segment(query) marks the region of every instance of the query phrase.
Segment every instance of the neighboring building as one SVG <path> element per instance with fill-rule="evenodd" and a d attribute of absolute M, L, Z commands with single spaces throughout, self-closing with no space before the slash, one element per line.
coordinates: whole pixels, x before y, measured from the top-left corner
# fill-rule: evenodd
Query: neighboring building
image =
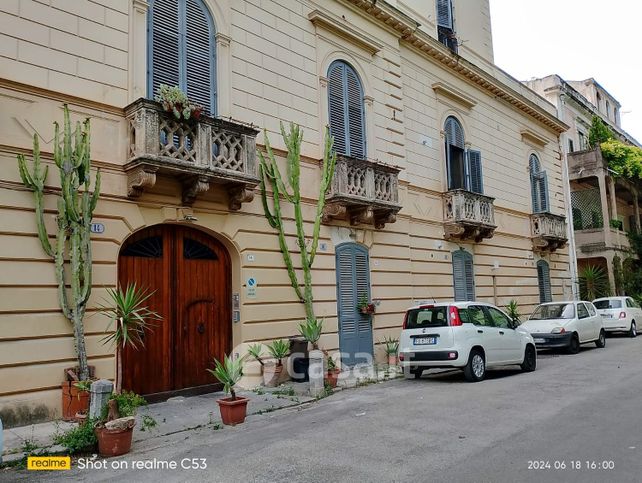
<path fill-rule="evenodd" d="M 561 136 L 564 155 L 568 161 L 568 174 L 572 215 L 574 236 L 570 246 L 575 248 L 578 271 L 584 266 L 595 265 L 603 267 L 609 274 L 611 288 L 615 293 L 614 259 L 622 261 L 628 256 L 629 244 L 626 232 L 640 229 L 640 216 L 639 207 L 640 185 L 620 177 L 608 168 L 602 157 L 600 148 L 590 150 L 588 142 L 589 131 L 593 116 L 599 116 L 621 141 L 633 145 L 641 145 L 620 127 L 620 103 L 592 78 L 581 81 L 565 81 L 557 75 L 551 75 L 524 83 L 558 107 L 558 116 L 571 128 Z"/>
<path fill-rule="evenodd" d="M 566 242 L 564 187 L 558 137 L 567 128 L 549 103 L 494 66 L 488 0 L 425 1 L 159 0 L 49 2 L 19 1 L 1 3 L 2 33 L 0 95 L 1 219 L 0 415 L 15 422 L 53 417 L 59 409 L 61 371 L 75 362 L 70 327 L 58 309 L 53 266 L 42 251 L 37 238 L 32 194 L 21 185 L 16 165 L 16 153 L 31 153 L 33 133 L 40 135 L 44 161 L 51 162 L 52 121 L 62 119 L 61 103 L 68 103 L 75 118 L 92 117 L 92 158 L 103 174 L 102 192 L 94 220 L 105 228 L 93 236 L 94 274 L 90 312 L 106 297 L 105 289 L 132 280 L 156 290 L 150 304 L 165 316 L 164 322 L 146 337 L 146 349 L 125 354 L 125 386 L 145 394 L 214 389 L 204 367 L 226 352 L 244 353 L 243 344 L 293 336 L 305 313 L 289 284 L 276 235 L 267 223 L 259 197 L 256 150 L 263 148 L 265 128 L 278 156 L 285 155 L 278 122 L 296 122 L 303 127 L 304 216 L 314 220 L 324 126 L 329 123 L 340 158 L 324 221 L 313 274 L 316 314 L 324 319 L 323 348 L 343 351 L 349 363 L 357 350 L 381 354 L 381 338 L 398 335 L 404 310 L 416 300 L 476 299 L 504 305 L 515 298 L 524 314 L 542 300 L 570 297 L 569 257 Z M 178 84 L 213 115 L 194 126 L 179 124 L 149 101 L 159 83 Z M 87 348 L 98 377 L 114 376 L 113 349 L 100 343 L 107 320 L 97 314 L 86 318 Z M 360 315 L 355 307 L 362 293 L 378 301 L 376 316 Z M 54 196 L 46 198 L 50 226 L 54 225 Z M 48 181 L 52 191 L 57 184 L 54 169 Z"/>

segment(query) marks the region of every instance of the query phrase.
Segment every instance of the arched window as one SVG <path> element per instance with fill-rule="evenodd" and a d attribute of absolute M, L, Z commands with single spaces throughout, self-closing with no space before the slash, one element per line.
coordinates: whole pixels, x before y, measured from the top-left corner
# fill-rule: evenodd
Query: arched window
<path fill-rule="evenodd" d="M 533 213 L 542 213 L 550 211 L 547 178 L 547 173 L 541 170 L 540 162 L 538 158 L 535 154 L 531 154 L 529 160 L 529 168 L 531 184 L 531 192 Z"/>
<path fill-rule="evenodd" d="M 353 67 L 342 61 L 335 61 L 330 66 L 328 72 L 328 96 L 330 133 L 334 138 L 334 148 L 337 153 L 357 158 L 366 158 L 365 118 L 364 113 L 364 95 L 361 82 Z"/>
<path fill-rule="evenodd" d="M 537 269 L 538 283 L 540 298 L 540 303 L 552 302 L 552 297 L 549 264 L 544 260 L 539 260 L 537 263 Z"/>
<path fill-rule="evenodd" d="M 464 134 L 461 124 L 455 117 L 450 116 L 446 120 L 444 125 L 445 139 L 445 154 L 447 167 L 448 185 L 448 190 L 461 189 L 479 193 L 483 193 L 483 183 L 481 159 L 481 155 L 480 151 L 465 149 Z"/>
<path fill-rule="evenodd" d="M 473 259 L 472 255 L 464 250 L 460 249 L 452 253 L 452 257 L 454 290 L 454 297 L 455 301 L 475 301 L 475 289 L 474 272 Z"/>
<path fill-rule="evenodd" d="M 192 101 L 204 107 L 207 113 L 214 115 L 216 113 L 215 30 L 212 17 L 202 0 L 150 0 L 150 8 L 148 16 L 148 97 L 153 98 L 160 84 L 180 87 Z"/>

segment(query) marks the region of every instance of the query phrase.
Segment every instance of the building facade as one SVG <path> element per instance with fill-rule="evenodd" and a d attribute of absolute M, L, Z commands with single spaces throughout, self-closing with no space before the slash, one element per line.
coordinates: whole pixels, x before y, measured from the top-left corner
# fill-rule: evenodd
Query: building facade
<path fill-rule="evenodd" d="M 263 149 L 265 132 L 281 160 L 285 154 L 278 123 L 296 122 L 303 128 L 302 165 L 304 216 L 309 226 L 314 219 L 325 126 L 329 124 L 339 156 L 335 178 L 324 213 L 321 238 L 313 272 L 315 311 L 325 321 L 321 347 L 346 354 L 344 364 L 357 350 L 381 355 L 381 338 L 398 335 L 404 310 L 416 300 L 476 299 L 504 305 L 515 298 L 525 314 L 543 299 L 570 297 L 571 289 L 565 222 L 565 200 L 559 136 L 566 128 L 552 105 L 494 66 L 488 1 L 244 0 L 85 0 L 74 2 L 15 0 L 0 5 L 3 21 L 0 87 L 1 205 L 0 413 L 5 421 L 18 422 L 56 417 L 64 368 L 74 365 L 72 330 L 58 308 L 53 267 L 38 243 L 32 194 L 21 184 L 15 160 L 18 153 L 31 154 L 33 134 L 39 135 L 44 162 L 51 163 L 52 122 L 62 120 L 62 103 L 67 103 L 75 119 L 92 118 L 92 163 L 102 171 L 102 191 L 95 215 L 93 291 L 85 324 L 89 357 L 98 377 L 114 376 L 113 348 L 101 344 L 107 320 L 94 310 L 105 298 L 107 288 L 133 280 L 155 291 L 151 303 L 165 318 L 147 337 L 146 350 L 125 354 L 125 385 L 143 394 L 171 394 L 194 387 L 207 389 L 213 381 L 204 369 L 224 353 L 244 354 L 244 344 L 294 336 L 305 313 L 289 282 L 276 234 L 266 221 L 258 192 L 257 151 Z M 176 121 L 151 100 L 159 84 L 179 85 L 210 114 L 191 126 Z M 54 227 L 57 174 L 49 171 L 46 222 Z M 364 294 L 378 305 L 374 316 L 360 315 L 355 306 Z M 289 248 L 296 250 L 292 209 L 285 205 Z M 254 384 L 252 367 L 246 383 Z"/>
<path fill-rule="evenodd" d="M 602 157 L 600 148 L 591 149 L 588 140 L 592 118 L 597 115 L 612 131 L 619 140 L 627 144 L 640 146 L 639 142 L 621 128 L 620 119 L 620 103 L 593 78 L 580 81 L 566 81 L 556 75 L 531 80 L 525 83 L 558 108 L 558 116 L 569 126 L 569 130 L 562 134 L 564 152 L 568 163 L 569 197 L 570 201 L 568 216 L 573 221 L 569 225 L 573 232 L 570 247 L 575 250 L 578 276 L 572 276 L 576 281 L 584 266 L 601 266 L 608 274 L 612 293 L 621 292 L 621 287 L 616 287 L 615 271 L 620 270 L 622 261 L 629 256 L 628 231 L 640 229 L 639 184 L 626 179 L 609 169 Z"/>

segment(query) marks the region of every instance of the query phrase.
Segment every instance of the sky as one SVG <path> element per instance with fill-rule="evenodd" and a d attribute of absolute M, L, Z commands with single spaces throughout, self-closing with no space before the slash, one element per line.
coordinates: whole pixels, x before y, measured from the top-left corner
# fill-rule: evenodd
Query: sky
<path fill-rule="evenodd" d="M 581 80 L 592 77 L 621 103 L 621 127 L 642 143 L 642 0 L 610 0 L 606 2 L 594 0 L 490 0 L 495 64 L 520 81 L 556 73 L 566 80 Z"/>

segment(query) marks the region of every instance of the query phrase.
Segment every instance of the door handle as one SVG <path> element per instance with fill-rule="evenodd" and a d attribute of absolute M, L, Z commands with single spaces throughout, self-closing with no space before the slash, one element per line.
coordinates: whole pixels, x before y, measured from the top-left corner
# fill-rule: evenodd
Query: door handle
<path fill-rule="evenodd" d="M 197 330 L 199 334 L 203 334 L 205 332 L 205 328 L 203 323 L 199 323 L 197 327 Z"/>
<path fill-rule="evenodd" d="M 501 335 L 504 335 L 504 331 L 499 331 L 500 336 Z"/>
<path fill-rule="evenodd" d="M 482 333 L 485 331 L 481 330 L 477 330 L 478 333 Z"/>

